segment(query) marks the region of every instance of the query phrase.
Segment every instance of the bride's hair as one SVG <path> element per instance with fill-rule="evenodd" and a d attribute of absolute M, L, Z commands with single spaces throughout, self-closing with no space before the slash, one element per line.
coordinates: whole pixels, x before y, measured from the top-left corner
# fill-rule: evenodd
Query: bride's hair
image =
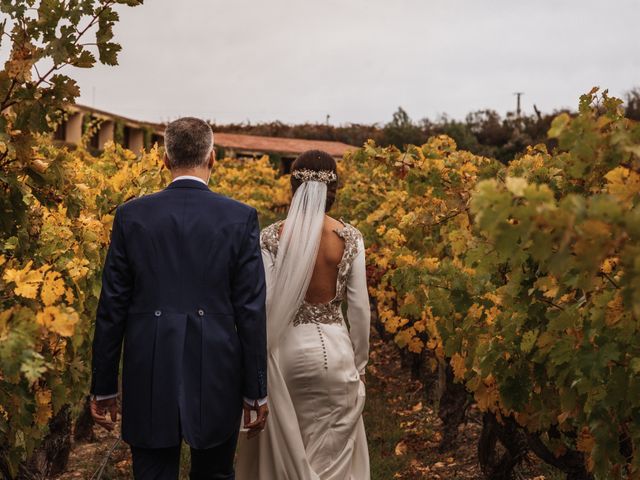
<path fill-rule="evenodd" d="M 325 213 L 330 210 L 336 198 L 338 183 L 337 178 L 337 165 L 335 159 L 329 154 L 323 151 L 317 150 L 309 150 L 299 155 L 292 165 L 292 173 L 298 170 L 323 171 L 334 172 L 336 180 L 327 183 L 327 195 L 325 209 Z M 291 179 L 292 190 L 294 194 L 304 181 L 296 178 L 292 174 Z"/>

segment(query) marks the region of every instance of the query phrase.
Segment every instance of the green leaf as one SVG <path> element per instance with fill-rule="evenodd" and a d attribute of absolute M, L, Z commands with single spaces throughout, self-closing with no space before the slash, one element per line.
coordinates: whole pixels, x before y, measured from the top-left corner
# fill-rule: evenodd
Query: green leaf
<path fill-rule="evenodd" d="M 520 346 L 521 351 L 526 354 L 530 352 L 534 346 L 537 340 L 539 333 L 539 329 L 535 329 L 526 332 L 523 334 Z"/>
<path fill-rule="evenodd" d="M 115 43 L 108 42 L 98 44 L 99 58 L 101 63 L 113 66 L 118 64 L 117 59 L 118 54 L 121 50 L 121 46 Z"/>
<path fill-rule="evenodd" d="M 548 136 L 551 138 L 559 138 L 564 132 L 570 123 L 571 119 L 568 113 L 563 113 L 555 117 L 548 132 Z"/>

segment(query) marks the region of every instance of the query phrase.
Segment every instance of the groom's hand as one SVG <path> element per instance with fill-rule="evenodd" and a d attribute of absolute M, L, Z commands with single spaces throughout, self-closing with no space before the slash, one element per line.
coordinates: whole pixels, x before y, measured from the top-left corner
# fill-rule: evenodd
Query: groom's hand
<path fill-rule="evenodd" d="M 244 419 L 244 426 L 248 431 L 248 438 L 252 438 L 256 436 L 265 428 L 267 417 L 269 413 L 268 404 L 265 404 L 260 406 L 257 401 L 252 405 L 251 405 L 245 401 L 243 405 Z M 257 417 L 255 421 L 251 422 L 251 411 L 257 411 Z"/>
<path fill-rule="evenodd" d="M 107 398 L 109 399 L 97 400 L 91 397 L 90 404 L 90 409 L 94 422 L 109 431 L 114 429 L 117 418 L 117 397 Z M 110 419 L 109 421 L 108 415 Z"/>

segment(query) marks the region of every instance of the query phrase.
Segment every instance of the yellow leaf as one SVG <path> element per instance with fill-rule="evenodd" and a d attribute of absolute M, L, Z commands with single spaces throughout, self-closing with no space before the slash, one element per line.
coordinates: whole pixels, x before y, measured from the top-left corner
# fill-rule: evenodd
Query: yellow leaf
<path fill-rule="evenodd" d="M 48 306 L 36 314 L 36 322 L 54 333 L 67 337 L 73 335 L 75 325 L 79 320 L 79 316 L 74 310 L 67 308 L 63 309 L 57 306 Z"/>
<path fill-rule="evenodd" d="M 482 297 L 491 301 L 496 305 L 501 305 L 502 301 L 502 299 L 500 296 L 489 292 Z"/>
<path fill-rule="evenodd" d="M 384 322 L 385 330 L 390 333 L 396 333 L 398 329 L 400 326 L 400 318 L 396 316 L 391 316 L 385 321 Z"/>
<path fill-rule="evenodd" d="M 450 362 L 453 369 L 455 379 L 459 380 L 463 380 L 466 370 L 465 362 L 465 358 L 460 355 L 456 351 L 453 355 Z"/>
<path fill-rule="evenodd" d="M 422 260 L 422 264 L 428 271 L 432 272 L 436 270 L 439 266 L 439 259 L 435 257 L 427 257 Z"/>
<path fill-rule="evenodd" d="M 486 311 L 486 318 L 485 318 L 487 325 L 492 326 L 495 322 L 495 320 L 500 313 L 501 313 L 501 311 L 498 307 L 494 305 L 494 306 L 487 310 Z"/>
<path fill-rule="evenodd" d="M 43 280 L 43 276 L 49 267 L 45 266 L 39 269 L 31 270 L 33 261 L 29 261 L 22 270 L 11 269 L 7 269 L 4 274 L 3 278 L 5 281 L 15 283 L 14 293 L 23 297 L 33 299 L 37 298 L 38 289 Z"/>
<path fill-rule="evenodd" d="M 76 281 L 86 276 L 89 270 L 86 266 L 90 264 L 87 259 L 75 257 L 67 263 L 66 268 L 70 276 Z"/>
<path fill-rule="evenodd" d="M 396 228 L 392 228 L 387 231 L 383 237 L 385 241 L 394 246 L 399 246 L 403 245 L 406 241 L 406 239 L 402 233 Z"/>
<path fill-rule="evenodd" d="M 615 268 L 616 268 L 619 263 L 619 258 L 617 257 L 608 257 L 610 258 L 605 259 L 601 267 L 602 272 L 607 274 L 611 274 Z"/>
<path fill-rule="evenodd" d="M 411 327 L 402 330 L 396 334 L 395 339 L 396 344 L 401 348 L 408 347 L 414 337 L 415 333 L 415 329 Z M 400 318 L 400 328 L 404 324 L 408 323 L 408 320 Z"/>
<path fill-rule="evenodd" d="M 557 294 L 559 290 L 559 286 L 555 277 L 551 276 L 540 277 L 535 283 L 535 286 L 540 289 L 545 297 L 554 299 Z"/>
<path fill-rule="evenodd" d="M 517 197 L 521 197 L 524 196 L 524 190 L 528 185 L 526 179 L 517 177 L 509 177 L 505 179 L 505 183 L 507 190 Z"/>
<path fill-rule="evenodd" d="M 401 456 L 406 455 L 408 448 L 405 442 L 403 441 L 399 441 L 395 447 L 395 455 L 397 456 Z"/>
<path fill-rule="evenodd" d="M 408 343 L 408 350 L 413 353 L 417 353 L 417 354 L 421 353 L 424 347 L 424 343 L 419 337 L 413 336 Z"/>
<path fill-rule="evenodd" d="M 413 326 L 417 333 L 418 332 L 424 332 L 426 329 L 425 321 L 423 320 L 419 320 L 414 323 Z"/>
<path fill-rule="evenodd" d="M 65 301 L 69 304 L 73 303 L 75 299 L 75 297 L 72 289 L 71 288 L 67 288 L 65 291 Z"/>
<path fill-rule="evenodd" d="M 52 395 L 50 390 L 40 390 L 35 392 L 36 405 L 35 420 L 38 425 L 43 426 L 47 424 L 52 415 L 51 397 Z"/>
<path fill-rule="evenodd" d="M 49 271 L 45 276 L 41 291 L 41 298 L 45 306 L 49 306 L 55 303 L 65 292 L 65 286 L 64 281 L 61 277 L 60 273 L 55 271 Z"/>
<path fill-rule="evenodd" d="M 400 255 L 396 258 L 396 262 L 397 266 L 401 267 L 406 266 L 412 266 L 416 264 L 416 260 L 414 256 L 410 254 L 406 254 L 408 255 Z"/>
<path fill-rule="evenodd" d="M 478 319 L 482 316 L 484 309 L 485 308 L 477 303 L 474 303 L 469 309 L 467 313 L 467 315 L 469 318 L 477 320 Z"/>
<path fill-rule="evenodd" d="M 477 389 L 475 390 L 474 395 L 478 405 L 478 408 L 482 411 L 489 411 L 497 412 L 499 401 L 499 393 L 494 381 L 490 375 L 488 378 L 480 382 Z"/>
<path fill-rule="evenodd" d="M 625 167 L 618 167 L 606 173 L 605 177 L 608 182 L 607 188 L 609 193 L 625 204 L 630 205 L 635 197 L 640 193 L 640 174 Z"/>

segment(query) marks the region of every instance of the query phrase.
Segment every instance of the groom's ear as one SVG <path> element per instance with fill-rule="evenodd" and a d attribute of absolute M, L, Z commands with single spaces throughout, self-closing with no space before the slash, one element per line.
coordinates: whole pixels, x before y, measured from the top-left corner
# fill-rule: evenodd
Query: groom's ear
<path fill-rule="evenodd" d="M 208 168 L 211 169 L 212 169 L 216 159 L 216 156 L 215 149 L 213 149 L 210 156 L 208 163 Z"/>
<path fill-rule="evenodd" d="M 166 153 L 165 153 L 163 157 L 163 162 L 165 167 L 169 170 L 171 170 L 170 163 L 169 164 L 169 159 Z"/>

